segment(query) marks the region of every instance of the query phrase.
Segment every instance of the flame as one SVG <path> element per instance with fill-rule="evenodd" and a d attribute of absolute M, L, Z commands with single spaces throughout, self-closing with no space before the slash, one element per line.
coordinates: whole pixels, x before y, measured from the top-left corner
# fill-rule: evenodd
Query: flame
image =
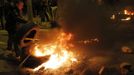
<path fill-rule="evenodd" d="M 126 10 L 124 10 L 124 14 L 127 15 L 128 13 L 128 11 Z"/>
<path fill-rule="evenodd" d="M 134 14 L 134 12 L 130 11 L 129 11 L 125 9 L 124 12 L 125 15 L 129 15 L 133 16 Z"/>
<path fill-rule="evenodd" d="M 99 39 L 98 38 L 94 38 L 94 39 L 83 40 L 79 41 L 79 43 L 88 44 L 98 43 L 99 41 Z"/>
<path fill-rule="evenodd" d="M 125 19 L 121 19 L 121 21 L 127 21 L 131 20 L 131 17 L 126 17 Z"/>
<path fill-rule="evenodd" d="M 57 38 L 55 42 L 45 45 L 37 45 L 35 46 L 33 52 L 32 50 L 32 55 L 36 57 L 43 57 L 49 55 L 50 55 L 49 59 L 48 61 L 43 63 L 34 69 L 34 71 L 37 71 L 42 68 L 47 69 L 57 69 L 64 66 L 65 67 L 71 66 L 72 63 L 77 61 L 77 60 L 74 55 L 72 51 L 69 51 L 68 41 L 72 38 L 72 34 L 68 33 L 70 34 L 67 34 L 63 32 L 57 37 Z"/>
<path fill-rule="evenodd" d="M 114 14 L 109 18 L 113 20 L 117 17 L 114 15 Z"/>

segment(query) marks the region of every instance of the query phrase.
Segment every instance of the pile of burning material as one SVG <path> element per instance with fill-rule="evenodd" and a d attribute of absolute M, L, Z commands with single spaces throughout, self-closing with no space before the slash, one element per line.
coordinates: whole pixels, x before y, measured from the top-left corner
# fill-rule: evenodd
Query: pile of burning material
<path fill-rule="evenodd" d="M 69 44 L 70 39 L 71 41 L 72 35 L 73 34 L 68 33 L 70 34 L 67 34 L 63 32 L 61 32 L 55 41 L 48 44 L 35 44 L 33 48 L 31 48 L 30 52 L 32 56 L 38 59 L 41 59 L 41 63 L 42 61 L 43 63 L 37 67 L 33 69 L 33 71 L 36 75 L 36 73 L 42 73 L 43 71 L 44 75 L 46 75 L 45 73 L 49 74 L 54 73 L 52 74 L 57 75 L 58 72 L 60 75 L 64 75 L 60 73 L 64 72 L 73 65 L 78 62 L 76 58 L 76 54 L 74 54 L 73 50 L 70 49 L 71 44 Z M 41 58 L 48 58 L 43 60 L 44 59 Z"/>
<path fill-rule="evenodd" d="M 133 54 L 133 49 L 127 46 L 123 46 L 121 49 L 123 53 L 128 54 Z"/>
<path fill-rule="evenodd" d="M 44 44 L 44 43 L 37 42 L 31 47 L 29 51 L 29 55 L 32 57 L 27 60 L 35 59 L 34 60 L 36 61 L 31 61 L 27 62 L 27 64 L 31 63 L 36 63 L 36 66 L 38 66 L 31 69 L 30 70 L 30 75 L 90 75 L 88 74 L 94 75 L 98 75 L 99 71 L 101 68 L 103 61 L 108 61 L 103 58 L 98 57 L 96 58 L 92 58 L 88 56 L 90 55 L 82 55 L 77 53 L 72 49 L 74 48 L 72 43 L 70 43 L 73 35 L 70 33 L 59 32 L 59 35 L 54 40 Z M 89 41 L 85 44 L 92 42 L 98 42 L 98 39 L 96 38 L 94 39 L 88 40 L 80 41 L 80 43 L 83 43 L 85 41 Z M 98 68 L 97 69 L 97 70 L 94 69 Z M 33 64 L 29 64 L 31 65 Z"/>
<path fill-rule="evenodd" d="M 104 71 L 105 68 L 106 70 L 105 66 L 103 66 L 104 61 L 101 60 L 105 60 L 104 58 L 100 57 L 91 58 L 87 57 L 83 56 L 85 57 L 78 57 L 80 58 L 76 60 L 78 61 L 73 61 L 73 64 L 71 60 L 71 64 L 68 64 L 66 63 L 70 61 L 66 60 L 68 61 L 64 63 L 59 66 L 55 67 L 54 64 L 52 66 L 45 68 L 45 63 L 48 64 L 46 63 L 50 61 L 47 61 L 41 65 L 33 69 L 26 69 L 29 71 L 30 75 L 104 75 L 102 74 Z M 22 72 L 25 73 L 27 72 Z M 53 63 L 55 63 L 54 61 Z"/>
<path fill-rule="evenodd" d="M 133 15 L 134 15 L 134 12 L 132 11 L 126 10 L 126 8 L 123 12 L 124 15 L 129 16 L 120 20 L 123 21 L 127 21 L 131 20 Z"/>

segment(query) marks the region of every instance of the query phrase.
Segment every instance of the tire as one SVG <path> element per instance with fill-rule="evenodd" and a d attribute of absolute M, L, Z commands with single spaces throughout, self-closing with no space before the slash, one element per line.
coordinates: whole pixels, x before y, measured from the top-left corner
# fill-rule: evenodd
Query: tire
<path fill-rule="evenodd" d="M 16 33 L 16 41 L 17 43 L 20 47 L 21 48 L 29 46 L 33 41 L 31 40 L 25 40 L 25 38 L 29 38 L 34 39 L 36 38 L 39 30 L 39 28 L 36 24 L 32 23 L 28 23 L 26 24 L 22 24 Z"/>

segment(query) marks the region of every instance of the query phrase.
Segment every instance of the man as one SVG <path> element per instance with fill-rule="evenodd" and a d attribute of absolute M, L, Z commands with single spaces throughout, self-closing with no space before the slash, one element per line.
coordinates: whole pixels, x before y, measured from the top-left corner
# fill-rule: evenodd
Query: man
<path fill-rule="evenodd" d="M 4 10 L 4 1 L 2 0 L 0 0 L 0 16 L 1 28 L 4 29 L 4 24 L 3 19 L 4 15 L 3 12 L 4 14 L 3 8 Z"/>
<path fill-rule="evenodd" d="M 41 5 L 41 11 L 40 15 L 41 19 L 41 22 L 49 21 L 50 20 L 48 14 L 47 13 L 49 8 L 48 1 L 46 0 L 42 0 Z"/>
<path fill-rule="evenodd" d="M 14 37 L 14 36 L 19 26 L 19 23 L 26 23 L 26 21 L 22 19 L 22 14 L 21 16 L 23 7 L 23 2 L 21 1 L 16 1 L 15 3 L 11 2 L 10 1 L 6 7 L 5 11 L 6 11 L 5 19 L 6 19 L 5 29 L 7 30 L 8 34 L 7 48 L 8 50 L 12 50 L 13 49 L 12 46 L 14 46 L 14 48 L 17 58 L 19 55 L 19 51 L 18 47 L 15 43 L 14 40 L 15 42 Z"/>
<path fill-rule="evenodd" d="M 51 6 L 50 11 L 51 17 L 52 15 L 52 17 L 53 22 L 56 18 L 57 14 L 57 10 L 58 0 L 49 0 L 49 6 Z"/>

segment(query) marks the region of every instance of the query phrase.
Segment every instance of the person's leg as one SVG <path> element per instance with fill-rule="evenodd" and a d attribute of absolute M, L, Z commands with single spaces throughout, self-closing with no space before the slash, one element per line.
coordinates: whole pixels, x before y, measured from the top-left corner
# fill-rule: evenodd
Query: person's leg
<path fill-rule="evenodd" d="M 25 47 L 21 48 L 21 59 L 24 60 L 27 56 L 26 51 L 28 51 L 28 47 Z"/>
<path fill-rule="evenodd" d="M 45 20 L 45 16 L 43 12 L 42 11 L 40 15 L 41 21 L 42 22 L 46 21 Z"/>
<path fill-rule="evenodd" d="M 13 33 L 12 35 L 11 31 L 8 31 L 8 35 L 7 48 L 8 50 L 12 50 L 13 38 L 12 40 L 13 36 Z"/>
<path fill-rule="evenodd" d="M 49 20 L 50 22 L 49 15 L 48 17 L 47 12 L 44 13 L 44 14 L 46 18 L 47 23 Z"/>
<path fill-rule="evenodd" d="M 49 7 L 48 5 L 47 10 L 51 17 L 53 16 L 52 9 L 50 5 Z"/>
<path fill-rule="evenodd" d="M 20 49 L 18 44 L 15 42 L 14 42 L 13 46 L 14 44 L 14 50 L 17 58 L 18 57 L 19 57 L 21 53 L 20 54 Z"/>
<path fill-rule="evenodd" d="M 16 56 L 17 57 L 21 56 L 19 55 L 21 54 L 19 45 L 16 40 L 16 36 L 15 34 L 13 40 L 15 41 L 13 43 L 14 49 Z"/>
<path fill-rule="evenodd" d="M 1 25 L 2 29 L 5 29 L 3 21 L 3 16 L 0 17 L 1 21 Z"/>

